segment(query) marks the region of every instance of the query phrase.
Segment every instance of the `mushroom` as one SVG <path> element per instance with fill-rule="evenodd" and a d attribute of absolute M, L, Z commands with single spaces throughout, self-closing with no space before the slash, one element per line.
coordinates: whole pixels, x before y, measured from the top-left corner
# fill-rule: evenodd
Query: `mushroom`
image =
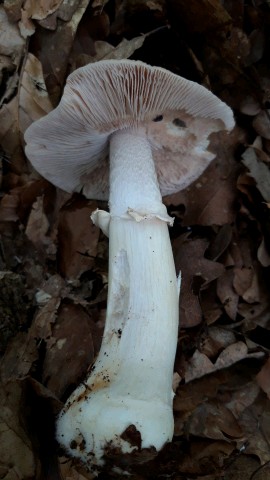
<path fill-rule="evenodd" d="M 69 397 L 57 421 L 57 439 L 69 454 L 81 460 L 91 469 L 110 463 L 114 465 L 128 462 L 141 461 L 161 450 L 164 445 L 172 439 L 174 427 L 172 407 L 173 396 L 172 385 L 173 368 L 177 342 L 179 309 L 179 282 L 176 275 L 168 228 L 173 222 L 162 202 L 162 196 L 184 189 L 202 173 L 215 156 L 207 150 L 211 133 L 221 130 L 232 130 L 234 123 L 231 109 L 204 87 L 180 77 L 162 68 L 149 66 L 139 61 L 121 60 L 106 60 L 82 67 L 69 76 L 61 102 L 56 109 L 30 126 L 25 134 L 27 155 L 36 170 L 55 185 L 67 191 L 82 192 L 87 198 L 109 199 L 109 213 L 99 210 L 93 212 L 92 219 L 109 237 L 109 270 L 107 316 L 101 349 L 87 379 Z"/>

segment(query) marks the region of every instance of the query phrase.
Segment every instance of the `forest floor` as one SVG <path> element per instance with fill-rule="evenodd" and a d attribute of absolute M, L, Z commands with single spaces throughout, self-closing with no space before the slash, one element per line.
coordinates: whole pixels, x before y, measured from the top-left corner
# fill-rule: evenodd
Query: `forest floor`
<path fill-rule="evenodd" d="M 0 208 L 0 478 L 6 480 L 80 480 L 93 478 L 92 474 L 77 466 L 60 451 L 54 438 L 54 421 L 68 395 L 85 376 L 99 349 L 106 312 L 108 269 L 108 240 L 90 221 L 90 213 L 98 207 L 107 208 L 106 203 L 87 199 L 79 194 L 68 194 L 56 188 L 35 172 L 24 154 L 24 132 L 29 125 L 53 109 L 60 100 L 67 75 L 78 67 L 106 58 L 129 58 L 160 66 L 207 87 L 234 110 L 236 125 L 231 134 L 217 133 L 213 147 L 217 157 L 202 176 L 188 188 L 164 199 L 169 213 L 175 220 L 170 232 L 177 271 L 181 270 L 183 278 L 180 307 L 180 327 L 174 377 L 175 436 L 173 440 L 150 464 L 137 466 L 134 479 L 217 480 L 269 480 L 270 475 L 270 161 L 270 4 L 268 0 L 110 0 L 75 0 L 68 2 L 61 0 L 5 0 L 0 3 L 0 161 L 2 166 Z M 108 472 L 99 474 L 100 479 L 113 478 L 113 473 Z"/>

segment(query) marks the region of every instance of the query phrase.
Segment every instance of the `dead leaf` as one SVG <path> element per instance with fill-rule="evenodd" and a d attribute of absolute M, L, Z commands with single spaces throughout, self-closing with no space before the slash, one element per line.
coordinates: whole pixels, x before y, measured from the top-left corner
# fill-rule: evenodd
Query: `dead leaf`
<path fill-rule="evenodd" d="M 136 50 L 142 47 L 143 44 L 146 37 L 146 35 L 142 35 L 139 37 L 135 37 L 130 40 L 124 39 L 115 47 L 106 42 L 100 41 L 96 41 L 95 44 L 96 56 L 95 54 L 94 60 L 95 62 L 100 60 L 111 59 L 122 59 L 129 58 L 134 52 Z"/>
<path fill-rule="evenodd" d="M 193 355 L 188 361 L 186 367 L 185 375 L 185 379 L 186 383 L 190 382 L 195 379 L 221 369 L 227 368 L 235 363 L 246 358 L 263 358 L 265 354 L 258 352 L 248 354 L 248 348 L 244 342 L 239 341 L 227 346 L 219 355 L 215 362 L 212 362 L 206 355 L 202 353 L 198 350 L 195 351 Z"/>
<path fill-rule="evenodd" d="M 235 266 L 234 271 L 233 286 L 238 295 L 243 296 L 245 293 L 250 287 L 252 283 L 253 273 L 253 269 L 250 267 L 244 267 L 240 268 Z"/>
<path fill-rule="evenodd" d="M 222 350 L 230 345 L 235 343 L 236 340 L 235 335 L 233 332 L 227 329 L 216 326 L 210 326 L 207 331 L 207 335 L 203 336 L 200 345 L 200 352 L 206 354 L 209 359 L 213 358 L 217 356 Z"/>
<path fill-rule="evenodd" d="M 59 19 L 63 20 L 64 22 L 68 22 L 72 21 L 74 28 L 75 26 L 77 27 L 79 20 L 80 22 L 79 17 L 81 18 L 84 13 L 87 6 L 85 2 L 81 0 L 71 0 L 68 2 L 63 1 L 59 7 L 58 10 L 57 14 Z"/>
<path fill-rule="evenodd" d="M 253 268 L 254 260 L 251 253 L 250 239 L 244 235 L 242 238 L 234 238 L 228 248 L 228 258 L 224 260 L 227 266 L 233 266 L 239 268 Z"/>
<path fill-rule="evenodd" d="M 188 383 L 195 379 L 199 378 L 212 372 L 216 370 L 215 369 L 214 365 L 210 359 L 204 354 L 199 352 L 199 350 L 196 350 L 191 358 L 187 363 L 185 374 L 185 379 L 186 383 Z"/>
<path fill-rule="evenodd" d="M 6 13 L 4 6 L 0 4 L 0 54 L 3 55 L 12 57 L 13 60 L 17 65 L 23 53 L 25 46 L 25 41 L 20 34 L 19 28 L 16 23 L 10 21 Z"/>
<path fill-rule="evenodd" d="M 233 231 L 231 225 L 225 224 L 218 230 L 218 232 L 214 239 L 210 244 L 207 250 L 207 258 L 211 260 L 216 261 L 226 250 L 230 244 L 232 240 L 233 235 Z"/>
<path fill-rule="evenodd" d="M 202 316 L 198 296 L 198 292 L 194 293 L 194 284 L 197 279 L 200 285 L 201 286 L 205 286 L 212 281 L 220 276 L 225 268 L 222 265 L 204 258 L 204 253 L 209 243 L 203 239 L 190 240 L 183 237 L 179 237 L 178 241 L 174 243 L 176 271 L 182 273 L 182 278 L 180 302 L 180 311 L 181 325 L 187 327 L 191 327 L 196 325 L 201 322 Z"/>
<path fill-rule="evenodd" d="M 267 402 L 265 396 L 259 396 L 254 403 L 244 410 L 239 419 L 239 423 L 245 433 L 244 441 L 247 443 L 246 452 L 248 454 L 257 455 L 260 460 L 261 464 L 263 464 L 270 461 L 269 439 L 270 437 L 270 415 L 269 402 Z"/>
<path fill-rule="evenodd" d="M 4 355 L 1 359 L 0 364 L 0 375 L 2 380 L 5 384 L 10 381 L 13 381 L 24 378 L 29 375 L 34 365 L 38 360 L 38 349 L 36 339 L 24 332 L 19 332 L 9 343 Z"/>
<path fill-rule="evenodd" d="M 30 19 L 26 10 L 22 8 L 21 13 L 21 19 L 19 23 L 18 24 L 20 31 L 22 37 L 26 39 L 35 33 L 35 27 L 36 29 L 34 22 Z"/>
<path fill-rule="evenodd" d="M 61 273 L 66 277 L 70 279 L 77 279 L 86 271 L 91 269 L 94 263 L 94 259 L 97 254 L 97 247 L 99 236 L 99 229 L 94 226 L 90 218 L 91 213 L 96 209 L 96 203 L 87 201 L 74 201 L 72 204 L 65 207 L 61 210 L 59 217 L 58 236 L 59 240 L 58 251 L 59 265 Z"/>
<path fill-rule="evenodd" d="M 238 126 L 231 134 L 213 135 L 210 148 L 217 153 L 216 159 L 206 172 L 189 188 L 166 200 L 177 218 L 170 232 L 174 243 L 178 269 L 183 270 L 183 286 L 181 294 L 181 326 L 195 326 L 181 331 L 176 361 L 174 412 L 176 437 L 157 458 L 156 465 L 137 465 L 136 480 L 162 477 L 236 480 L 253 476 L 256 480 L 269 458 L 269 425 L 268 370 L 264 371 L 262 366 L 268 346 L 270 300 L 268 281 L 269 199 L 261 199 L 257 179 L 238 159 L 253 135 L 258 119 L 251 118 L 269 110 L 269 67 L 267 63 L 267 1 L 193 0 L 188 5 L 182 0 L 97 0 L 93 2 L 77 0 L 4 0 L 0 5 L 8 18 L 0 32 L 0 160 L 3 164 L 2 193 L 0 203 L 0 267 L 6 276 L 8 271 L 22 278 L 25 286 L 22 292 L 18 285 L 13 290 L 22 302 L 18 304 L 6 295 L 0 330 L 5 326 L 7 308 L 12 309 L 13 329 L 0 365 L 2 383 L 24 378 L 21 398 L 12 389 L 9 393 L 8 406 L 17 398 L 18 409 L 11 406 L 13 416 L 6 430 L 19 427 L 29 434 L 33 445 L 34 470 L 23 475 L 17 471 L 24 451 L 11 451 L 6 465 L 0 459 L 0 477 L 6 480 L 21 480 L 62 477 L 67 480 L 82 480 L 93 476 L 61 457 L 59 471 L 55 462 L 57 451 L 53 434 L 53 420 L 62 404 L 36 378 L 40 379 L 59 395 L 67 395 L 84 375 L 100 345 L 100 332 L 104 325 L 106 313 L 108 242 L 92 229 L 88 211 L 89 203 L 79 195 L 65 194 L 39 179 L 26 162 L 23 153 L 23 132 L 28 125 L 58 104 L 68 73 L 76 67 L 101 58 L 122 58 L 128 56 L 161 66 L 206 86 L 235 109 Z M 270 140 L 260 137 L 252 145 L 258 164 L 269 167 Z M 0 277 L 0 308 L 4 281 Z M 144 35 L 153 29 L 157 29 L 150 39 Z M 24 317 L 23 330 L 18 333 L 18 326 Z M 99 476 L 110 477 L 111 473 L 101 472 Z M 50 425 L 46 421 L 51 408 Z M 1 439 L 1 452 L 6 448 Z M 10 38 L 5 45 L 5 34 Z M 25 53 L 26 43 L 30 53 Z"/>
<path fill-rule="evenodd" d="M 228 466 L 225 467 L 225 471 L 224 480 L 242 480 L 243 477 L 249 480 L 255 480 L 256 477 L 253 477 L 253 473 L 259 468 L 260 462 L 255 458 L 249 455 L 241 455 L 237 452 L 238 453 L 237 457 L 233 458 L 229 462 Z"/>
<path fill-rule="evenodd" d="M 217 294 L 228 316 L 233 320 L 235 320 L 237 315 L 237 311 L 239 296 L 233 287 L 233 283 L 234 273 L 232 269 L 226 269 L 224 273 L 218 278 L 217 283 Z"/>
<path fill-rule="evenodd" d="M 11 162 L 12 170 L 16 172 L 21 174 L 25 166 L 25 157 L 22 149 L 18 118 L 18 96 L 16 96 L 8 104 L 4 104 L 0 110 L 0 123 L 1 127 L 0 132 L 0 142 L 9 162 Z"/>
<path fill-rule="evenodd" d="M 0 84 L 5 84 L 5 88 L 0 96 L 0 109 L 4 104 L 8 103 L 10 99 L 14 96 L 18 83 L 19 79 L 16 67 L 11 58 L 4 55 L 0 55 Z"/>
<path fill-rule="evenodd" d="M 26 407 L 24 397 L 23 384 L 16 382 L 10 382 L 6 385 L 1 384 L 0 395 L 0 423 L 1 467 L 6 469 L 6 474 L 4 478 L 9 479 L 24 480 L 27 478 L 35 478 L 37 468 L 30 440 L 29 440 L 25 426 L 20 419 L 22 410 Z"/>
<path fill-rule="evenodd" d="M 62 6 L 58 9 L 58 13 L 64 21 L 59 23 L 58 28 L 54 31 L 50 31 L 43 29 L 39 32 L 39 44 L 37 49 L 33 53 L 39 60 L 42 64 L 44 77 L 46 78 L 46 83 L 50 98 L 55 107 L 58 103 L 60 94 L 65 81 L 70 54 L 78 25 L 89 3 L 89 0 L 64 2 Z M 59 44 L 62 48 L 56 48 Z"/>
<path fill-rule="evenodd" d="M 211 325 L 217 321 L 221 317 L 223 313 L 223 309 L 219 302 L 217 298 L 215 285 L 208 288 L 200 293 L 200 304 L 205 322 L 209 325 Z"/>
<path fill-rule="evenodd" d="M 250 146 L 242 155 L 242 163 L 248 168 L 250 176 L 255 180 L 258 189 L 266 202 L 270 201 L 270 171 L 268 166 L 262 162 L 258 161 L 257 155 L 255 150 Z"/>
<path fill-rule="evenodd" d="M 24 0 L 4 0 L 4 8 L 8 16 L 11 20 L 11 21 L 16 22 L 20 19 L 22 5 Z"/>
<path fill-rule="evenodd" d="M 189 415 L 199 404 L 204 402 L 209 399 L 216 398 L 219 388 L 227 383 L 231 374 L 227 371 L 223 370 L 224 371 L 216 372 L 209 376 L 203 376 L 188 383 L 179 386 L 177 390 L 176 395 L 174 399 L 174 411 L 179 413 L 179 419 L 185 418 L 186 414 Z"/>
<path fill-rule="evenodd" d="M 0 202 L 0 222 L 14 222 L 18 221 L 18 216 L 17 211 L 19 204 L 19 199 L 18 194 L 14 193 L 4 195 Z"/>
<path fill-rule="evenodd" d="M 43 339 L 45 340 L 51 337 L 52 333 L 52 326 L 55 322 L 57 317 L 57 312 L 61 302 L 61 299 L 58 297 L 54 298 L 49 298 L 44 306 L 40 309 L 35 317 L 34 322 L 31 328 L 30 335 L 34 338 L 39 339 Z"/>
<path fill-rule="evenodd" d="M 60 7 L 63 2 L 63 0 L 41 0 L 38 2 L 34 2 L 31 0 L 26 0 L 24 3 L 24 9 L 27 13 L 28 17 L 37 20 L 42 20 L 46 18 L 53 13 Z"/>
<path fill-rule="evenodd" d="M 256 265 L 254 265 L 254 270 L 253 268 L 252 273 L 253 273 L 251 283 L 249 287 L 243 294 L 242 296 L 244 300 L 248 303 L 255 303 L 260 302 L 261 299 L 263 295 L 264 287 L 262 290 L 261 286 L 263 285 L 263 278 L 262 273 Z"/>
<path fill-rule="evenodd" d="M 269 134 L 270 124 L 269 115 L 267 110 L 261 110 L 256 116 L 252 123 L 253 127 L 258 135 L 259 135 L 268 140 L 270 139 L 270 132 Z M 249 160 L 245 159 L 246 163 Z"/>
<path fill-rule="evenodd" d="M 33 205 L 31 212 L 29 216 L 25 232 L 26 235 L 29 239 L 34 244 L 36 248 L 44 248 L 49 242 L 49 238 L 45 235 L 48 233 L 49 223 L 43 209 L 43 196 L 39 196 Z"/>
<path fill-rule="evenodd" d="M 256 137 L 254 141 L 250 147 L 253 148 L 256 153 L 257 157 L 258 160 L 264 162 L 265 164 L 269 164 L 270 162 L 270 157 L 268 153 L 264 149 L 267 143 L 264 141 L 263 141 L 262 137 L 258 136 L 259 137 Z M 269 86 L 270 88 L 270 83 Z"/>
<path fill-rule="evenodd" d="M 253 473 L 253 479 L 251 480 L 268 480 L 270 475 L 270 466 L 269 462 L 267 462 L 263 465 L 261 465 L 257 467 L 257 468 Z"/>
<path fill-rule="evenodd" d="M 251 65 L 259 61 L 262 57 L 264 52 L 265 46 L 264 35 L 261 29 L 257 28 L 253 30 L 249 36 L 250 50 L 248 57 L 246 61 L 247 65 Z"/>
<path fill-rule="evenodd" d="M 60 457 L 59 462 L 60 471 L 63 479 L 68 480 L 94 480 L 95 476 L 92 474 L 88 473 L 84 471 L 84 473 L 80 472 L 81 469 L 77 468 L 72 464 L 75 463 L 71 460 L 68 460 L 64 457 Z"/>
<path fill-rule="evenodd" d="M 137 49 L 141 48 L 145 40 L 151 33 L 150 31 L 148 34 L 140 35 L 139 37 L 135 37 L 129 40 L 123 38 L 121 42 L 115 47 L 108 42 L 99 40 L 95 41 L 92 47 L 93 53 L 90 52 L 77 54 L 76 51 L 73 54 L 74 59 L 73 62 L 73 69 L 83 66 L 89 63 L 93 63 L 101 60 L 112 59 L 125 59 L 130 57 Z"/>
<path fill-rule="evenodd" d="M 247 331 L 253 329 L 257 326 L 260 326 L 264 328 L 269 328 L 269 317 L 270 303 L 268 295 L 264 295 L 266 296 L 260 298 L 260 303 L 250 304 L 244 303 L 240 303 L 238 307 L 238 312 L 243 318 L 245 322 L 245 330 Z"/>
<path fill-rule="evenodd" d="M 231 365 L 243 359 L 248 357 L 248 349 L 245 343 L 240 341 L 237 342 L 227 346 L 220 354 L 215 363 L 215 367 L 218 369 L 226 368 Z"/>
<path fill-rule="evenodd" d="M 259 261 L 263 267 L 269 267 L 270 265 L 270 255 L 266 245 L 266 243 L 264 236 L 259 246 L 257 253 L 257 257 Z"/>
<path fill-rule="evenodd" d="M 28 320 L 29 306 L 27 304 L 31 299 L 31 295 L 28 296 L 25 286 L 25 281 L 24 277 L 11 271 L 0 271 L 0 317 L 1 321 L 0 334 L 0 353 L 3 354 L 7 345 L 9 340 L 19 331 L 17 330 L 24 328 Z"/>
<path fill-rule="evenodd" d="M 226 406 L 233 414 L 237 419 L 241 415 L 244 410 L 255 402 L 259 394 L 259 388 L 251 375 L 248 379 L 244 378 L 243 375 L 239 379 L 236 385 L 232 382 L 231 386 L 228 381 L 228 387 L 224 386 L 222 394 L 218 395 L 220 399 L 223 400 Z"/>
<path fill-rule="evenodd" d="M 63 393 L 73 385 L 75 388 L 84 378 L 88 368 L 92 363 L 94 359 L 94 348 L 92 336 L 95 332 L 94 323 L 91 318 L 81 306 L 68 303 L 63 303 L 57 313 L 57 319 L 52 328 L 52 336 L 46 340 L 46 352 L 43 367 L 43 382 L 58 398 L 62 397 Z"/>
<path fill-rule="evenodd" d="M 260 104 L 257 100 L 257 99 L 250 95 L 246 95 L 242 100 L 239 107 L 240 111 L 246 115 L 253 116 L 257 115 L 260 112 L 261 108 Z"/>
<path fill-rule="evenodd" d="M 176 435 L 182 435 L 189 432 L 189 423 L 192 414 L 195 422 L 194 427 L 198 420 L 197 433 L 201 430 L 206 433 L 207 427 L 207 421 L 203 421 L 200 415 L 200 411 L 210 412 L 217 408 L 226 408 L 225 417 L 229 415 L 235 425 L 233 418 L 238 422 L 238 419 L 246 409 L 252 405 L 257 398 L 259 393 L 259 387 L 254 381 L 252 372 L 247 372 L 243 376 L 243 371 L 230 366 L 230 369 L 225 369 L 217 371 L 188 383 L 179 386 L 174 401 L 175 421 Z M 226 432 L 222 426 L 220 433 L 215 430 L 215 426 L 211 426 L 212 433 L 219 436 Z M 231 436 L 227 430 L 228 441 Z M 243 431 L 243 438 L 245 435 L 245 431 Z M 236 431 L 235 435 L 237 438 L 238 434 Z M 240 428 L 236 424 L 236 429 Z M 199 424 L 201 418 L 201 427 Z M 219 421 L 223 422 L 223 418 Z"/>
<path fill-rule="evenodd" d="M 258 384 L 267 395 L 270 400 L 270 360 L 268 357 L 268 359 L 258 374 L 257 373 L 256 379 Z"/>
<path fill-rule="evenodd" d="M 19 104 L 19 109 L 20 129 L 23 134 L 32 122 L 37 120 L 51 111 L 53 107 L 49 98 L 43 75 L 41 63 L 35 56 L 28 52 L 25 63 L 20 85 Z"/>
<path fill-rule="evenodd" d="M 189 4 L 189 8 L 186 8 L 185 0 L 170 0 L 169 4 L 172 11 L 173 18 L 178 18 L 179 21 L 184 22 L 185 26 L 189 31 L 191 33 L 201 33 L 216 30 L 220 30 L 232 22 L 231 17 L 222 5 L 218 0 L 212 0 L 211 2 L 207 0 L 191 0 Z"/>
<path fill-rule="evenodd" d="M 189 432 L 194 435 L 201 437 L 204 437 L 212 439 L 226 440 L 226 437 L 233 438 L 237 438 L 242 437 L 242 430 L 233 414 L 232 414 L 230 410 L 223 405 L 215 401 L 203 403 L 197 407 L 189 419 L 188 426 Z"/>
<path fill-rule="evenodd" d="M 179 471 L 194 478 L 195 475 L 196 480 L 215 480 L 219 479 L 222 471 L 222 466 L 224 458 L 229 457 L 235 447 L 224 441 L 220 440 L 214 442 L 207 440 L 200 439 L 195 442 L 191 442 L 188 452 L 179 459 Z M 212 471 L 212 474 L 208 473 Z"/>
<path fill-rule="evenodd" d="M 59 298 L 60 296 L 64 296 L 68 293 L 68 288 L 63 279 L 59 274 L 55 274 L 50 276 L 49 276 L 44 280 L 42 285 L 39 285 L 39 289 L 36 291 L 42 291 L 48 294 L 49 298 L 49 299 L 54 298 Z"/>

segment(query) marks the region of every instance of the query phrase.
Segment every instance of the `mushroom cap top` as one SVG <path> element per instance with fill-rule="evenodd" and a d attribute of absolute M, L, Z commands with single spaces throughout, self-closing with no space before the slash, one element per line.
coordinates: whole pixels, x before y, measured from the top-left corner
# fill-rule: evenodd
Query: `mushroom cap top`
<path fill-rule="evenodd" d="M 215 156 L 207 150 L 210 133 L 221 130 L 231 130 L 235 124 L 231 109 L 203 86 L 185 79 L 159 67 L 153 67 L 139 61 L 125 60 L 106 60 L 87 65 L 75 71 L 68 77 L 62 98 L 57 108 L 30 126 L 25 134 L 27 156 L 37 171 L 52 183 L 66 191 L 81 191 L 86 197 L 103 200 L 108 198 L 109 189 L 108 184 L 108 156 L 110 135 L 119 129 L 144 127 L 151 145 L 162 195 L 173 193 L 186 187 L 200 175 Z"/>

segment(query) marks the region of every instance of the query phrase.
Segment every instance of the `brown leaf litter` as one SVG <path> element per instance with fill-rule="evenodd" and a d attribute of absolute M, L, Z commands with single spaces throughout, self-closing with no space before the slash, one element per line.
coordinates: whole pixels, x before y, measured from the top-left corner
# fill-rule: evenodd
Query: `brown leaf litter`
<path fill-rule="evenodd" d="M 1 168 L 0 227 L 0 425 L 0 477 L 6 480 L 54 479 L 79 480 L 94 478 L 60 452 L 54 441 L 54 421 L 66 397 L 85 376 L 99 349 L 106 311 L 108 241 L 90 221 L 91 212 L 106 205 L 60 191 L 41 178 L 25 159 L 23 134 L 28 126 L 56 106 L 61 96 L 67 75 L 77 67 L 106 58 L 132 58 L 158 65 L 205 85 L 234 109 L 237 126 L 230 135 L 214 134 L 211 140 L 211 149 L 217 157 L 200 178 L 184 191 L 165 198 L 166 206 L 175 220 L 171 233 L 177 271 L 182 273 L 179 340 L 175 364 L 175 437 L 156 459 L 136 469 L 134 480 L 161 478 L 211 480 L 268 479 L 270 460 L 270 402 L 269 332 L 270 196 L 269 91 L 270 87 L 269 52 L 270 2 L 258 1 L 178 0 L 73 1 L 51 0 L 4 0 L 0 6 L 0 158 Z M 123 478 L 118 474 L 110 473 L 105 478 Z"/>

